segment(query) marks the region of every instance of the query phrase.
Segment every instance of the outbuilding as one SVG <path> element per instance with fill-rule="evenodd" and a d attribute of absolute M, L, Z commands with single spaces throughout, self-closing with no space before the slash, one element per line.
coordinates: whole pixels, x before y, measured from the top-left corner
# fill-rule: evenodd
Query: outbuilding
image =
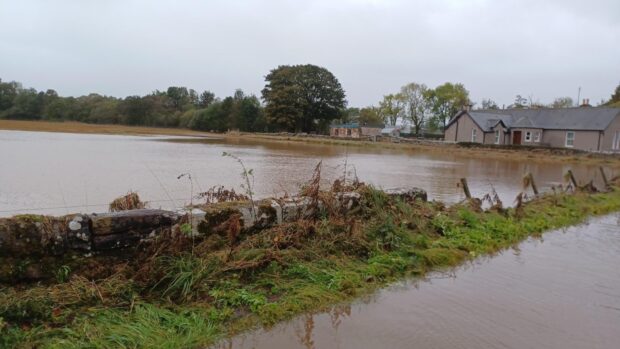
<path fill-rule="evenodd" d="M 347 138 L 352 138 L 373 137 L 381 135 L 381 130 L 383 129 L 383 125 L 361 125 L 356 122 L 351 123 L 339 124 L 330 126 L 330 136 L 334 137 Z"/>

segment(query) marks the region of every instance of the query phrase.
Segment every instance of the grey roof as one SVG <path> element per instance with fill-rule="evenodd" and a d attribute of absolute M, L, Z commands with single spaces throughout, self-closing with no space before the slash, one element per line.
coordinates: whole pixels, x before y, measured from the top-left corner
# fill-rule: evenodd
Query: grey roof
<path fill-rule="evenodd" d="M 609 125 L 620 113 L 620 108 L 590 107 L 579 107 L 577 108 L 562 108 L 554 109 L 548 108 L 526 109 L 491 110 L 487 111 L 483 110 L 472 111 L 468 113 L 477 125 L 485 132 L 490 132 L 500 120 L 507 128 L 532 128 L 566 130 L 593 130 L 598 131 L 605 130 Z M 450 123 L 451 123 L 463 113 L 458 113 Z"/>
<path fill-rule="evenodd" d="M 533 123 L 531 119 L 525 116 L 520 116 L 518 117 L 517 117 L 515 122 L 510 125 L 510 127 L 515 128 L 535 128 L 535 124 Z"/>
<path fill-rule="evenodd" d="M 477 125 L 485 132 L 490 132 L 498 123 L 502 122 L 505 126 L 509 127 L 512 122 L 513 116 L 508 114 L 503 114 L 491 112 L 492 111 L 486 112 L 470 111 L 468 113 Z"/>

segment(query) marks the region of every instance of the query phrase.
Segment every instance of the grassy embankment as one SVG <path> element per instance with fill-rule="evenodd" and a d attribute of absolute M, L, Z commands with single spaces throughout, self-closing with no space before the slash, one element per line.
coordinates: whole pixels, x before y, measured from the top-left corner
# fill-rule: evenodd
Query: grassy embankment
<path fill-rule="evenodd" d="M 341 139 L 328 137 L 294 136 L 283 134 L 265 134 L 243 133 L 234 132 L 225 134 L 216 134 L 177 128 L 162 128 L 120 125 L 102 125 L 73 122 L 22 121 L 0 119 L 0 130 L 11 130 L 53 132 L 100 134 L 133 135 L 159 135 L 182 136 L 210 137 L 234 139 L 244 139 L 265 142 L 292 143 L 309 143 L 327 145 L 364 147 L 400 150 L 401 151 L 419 151 L 440 153 L 478 158 L 507 159 L 522 161 L 555 162 L 562 163 L 603 164 L 609 167 L 620 168 L 620 157 L 607 154 L 580 153 L 567 149 L 551 149 L 535 147 L 523 147 L 519 148 L 503 147 L 474 147 L 470 145 L 462 145 L 434 143 L 393 143 L 389 141 L 375 142 Z"/>
<path fill-rule="evenodd" d="M 404 277 L 420 277 L 429 271 L 453 267 L 482 255 L 488 255 L 512 246 L 530 236 L 538 236 L 547 230 L 577 224 L 589 217 L 620 210 L 620 190 L 616 189 L 606 193 L 546 194 L 520 207 L 482 212 L 472 204 L 447 207 L 439 203 L 421 202 L 407 203 L 389 198 L 382 192 L 363 186 L 358 189 L 362 195 L 361 210 L 354 214 L 344 215 L 327 209 L 315 220 L 304 220 L 241 236 L 232 223 L 228 232 L 214 233 L 198 241 L 183 236 L 167 237 L 126 259 L 98 257 L 85 260 L 82 270 L 75 266 L 58 268 L 56 280 L 44 283 L 0 286 L 0 347 L 56 347 L 60 348 L 155 347 L 172 348 L 199 347 L 259 325 L 270 325 L 303 313 L 326 309 L 332 305 L 352 299 Z"/>
<path fill-rule="evenodd" d="M 77 133 L 90 134 L 134 135 L 160 135 L 183 136 L 206 136 L 210 135 L 209 133 L 179 128 L 163 128 L 139 126 L 113 125 L 95 124 L 91 124 L 76 122 L 60 122 L 38 121 L 10 120 L 0 119 L 0 130 L 43 132 Z"/>

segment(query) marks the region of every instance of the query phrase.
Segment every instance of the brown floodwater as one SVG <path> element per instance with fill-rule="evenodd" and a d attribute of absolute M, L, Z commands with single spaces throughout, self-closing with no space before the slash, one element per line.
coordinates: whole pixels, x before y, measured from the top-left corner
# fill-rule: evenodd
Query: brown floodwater
<path fill-rule="evenodd" d="M 344 164 L 363 181 L 381 187 L 418 186 L 428 191 L 430 199 L 455 202 L 464 198 L 456 184 L 460 177 L 467 177 L 473 195 L 480 197 L 494 188 L 506 204 L 510 204 L 521 189 L 523 173 L 532 172 L 542 191 L 562 182 L 563 174 L 571 168 L 579 179 L 599 179 L 598 168 L 591 166 L 536 162 L 519 159 L 481 159 L 446 153 L 297 143 L 262 142 L 254 140 L 236 140 L 118 136 L 0 131 L 0 216 L 28 213 L 57 214 L 106 211 L 108 202 L 130 190 L 137 191 L 152 207 L 173 208 L 187 204 L 192 195 L 216 185 L 238 188 L 242 182 L 239 164 L 221 153 L 228 152 L 240 157 L 255 174 L 254 190 L 259 197 L 295 192 L 309 178 L 316 164 L 322 160 L 324 184 L 344 174 Z M 532 240 L 492 258 L 481 259 L 449 273 L 435 274 L 425 281 L 398 284 L 355 303 L 337 307 L 326 313 L 306 315 L 269 330 L 261 330 L 229 340 L 222 347 L 245 348 L 620 348 L 620 215 L 611 215 L 581 226 L 545 234 L 543 240 Z M 185 177 L 177 179 L 182 173 L 192 173 L 192 183 Z"/>
<path fill-rule="evenodd" d="M 240 165 L 231 158 L 221 156 L 224 151 L 240 157 L 255 174 L 254 191 L 257 197 L 263 197 L 297 192 L 301 184 L 309 179 L 316 164 L 322 160 L 324 184 L 343 175 L 346 166 L 349 179 L 356 173 L 360 180 L 384 188 L 404 186 L 418 186 L 428 191 L 430 199 L 454 202 L 463 199 L 462 191 L 455 185 L 461 177 L 467 177 L 473 195 L 480 197 L 494 189 L 498 192 L 505 204 L 511 204 L 521 188 L 523 174 L 532 171 L 541 190 L 548 190 L 552 185 L 561 183 L 565 171 L 572 168 L 579 179 L 599 178 L 598 168 L 590 166 L 537 162 L 523 160 L 470 158 L 460 155 L 422 151 L 295 143 L 263 142 L 255 140 L 237 140 L 99 135 L 9 131 L 0 131 L 0 217 L 24 213 L 58 214 L 106 211 L 108 202 L 130 190 L 136 191 L 155 208 L 175 208 L 187 204 L 192 195 L 216 185 L 238 188 L 242 182 Z M 192 173 L 193 187 L 186 177 L 178 179 L 181 173 Z"/>
<path fill-rule="evenodd" d="M 215 348 L 263 348 L 267 349 L 312 348 L 563 348 L 587 348 L 614 349 L 620 347 L 620 214 L 615 214 L 592 220 L 587 224 L 544 234 L 542 239 L 531 239 L 520 244 L 516 249 L 508 250 L 497 256 L 478 260 L 448 273 L 437 273 L 422 281 L 401 283 L 355 303 L 335 307 L 329 312 L 305 315 L 267 330 L 262 330 L 239 336 L 222 343 Z"/>

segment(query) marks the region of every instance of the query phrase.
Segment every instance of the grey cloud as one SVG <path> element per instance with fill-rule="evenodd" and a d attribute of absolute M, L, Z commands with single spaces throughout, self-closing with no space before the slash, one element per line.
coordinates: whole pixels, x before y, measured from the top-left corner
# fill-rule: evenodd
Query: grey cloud
<path fill-rule="evenodd" d="M 236 87 L 259 95 L 267 71 L 281 64 L 313 63 L 330 69 L 342 81 L 351 105 L 362 106 L 375 103 L 383 96 L 411 80 L 433 86 L 448 81 L 465 83 L 475 101 L 489 97 L 501 104 L 510 104 L 516 94 L 531 95 L 545 103 L 557 96 L 576 96 L 578 86 L 582 87 L 582 95 L 596 101 L 608 97 L 620 80 L 620 0 L 581 1 L 567 0 L 536 1 L 532 0 L 412 1 L 349 0 L 285 1 L 218 0 L 206 1 L 21 1 L 0 0 L 0 77 L 6 80 L 17 80 L 39 89 L 55 87 L 61 94 L 76 95 L 94 92 L 118 96 L 146 93 L 172 85 L 182 85 L 199 89 L 210 89 L 220 96 L 229 95 Z"/>

